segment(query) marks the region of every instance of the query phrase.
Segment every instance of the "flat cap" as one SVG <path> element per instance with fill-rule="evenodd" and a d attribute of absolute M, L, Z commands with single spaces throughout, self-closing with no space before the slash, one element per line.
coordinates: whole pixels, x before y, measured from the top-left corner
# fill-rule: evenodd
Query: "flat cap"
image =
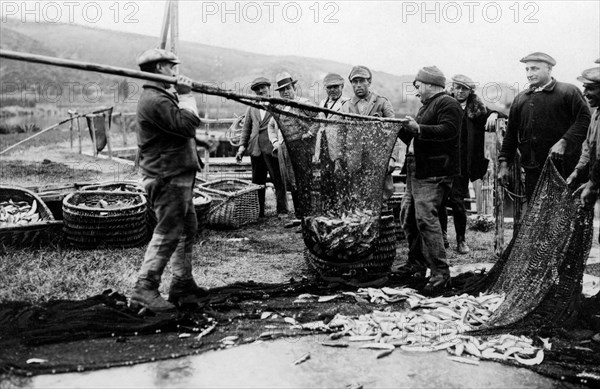
<path fill-rule="evenodd" d="M 349 80 L 351 81 L 355 78 L 361 77 L 360 78 L 370 79 L 372 78 L 372 74 L 370 70 L 366 67 L 361 65 L 357 65 L 359 66 L 354 66 L 351 71 L 349 76 Z"/>
<path fill-rule="evenodd" d="M 445 88 L 446 79 L 443 73 L 440 69 L 435 66 L 428 66 L 421 68 L 418 72 L 417 76 L 415 77 L 415 81 L 419 81 L 427 84 L 440 86 Z"/>
<path fill-rule="evenodd" d="M 329 73 L 324 77 L 323 82 L 324 86 L 326 87 L 336 85 L 342 85 L 344 84 L 344 80 L 342 76 L 338 74 L 334 73 Z"/>
<path fill-rule="evenodd" d="M 595 63 L 596 63 L 600 64 L 600 59 L 599 57 L 596 61 L 595 59 Z"/>
<path fill-rule="evenodd" d="M 556 60 L 549 55 L 541 52 L 534 52 L 522 58 L 521 58 L 520 62 L 524 63 L 527 62 L 531 61 L 544 62 L 549 64 L 552 66 L 556 65 Z"/>
<path fill-rule="evenodd" d="M 251 84 L 250 87 L 251 91 L 252 89 L 253 91 L 261 86 L 265 85 L 269 87 L 271 86 L 271 84 L 269 80 L 267 78 L 263 77 L 259 77 L 255 79 L 254 79 Z"/>
<path fill-rule="evenodd" d="M 600 67 L 595 67 L 593 68 L 587 69 L 583 71 L 581 76 L 577 77 L 577 80 L 585 84 L 600 84 Z"/>
<path fill-rule="evenodd" d="M 456 75 L 452 77 L 452 82 L 458 84 L 462 85 L 472 90 L 474 90 L 476 86 L 475 82 L 470 78 L 466 76 L 461 74 Z"/>
<path fill-rule="evenodd" d="M 153 62 L 161 61 L 170 62 L 176 64 L 182 63 L 174 53 L 161 49 L 154 48 L 145 51 L 137 58 L 137 62 L 138 66 Z"/>

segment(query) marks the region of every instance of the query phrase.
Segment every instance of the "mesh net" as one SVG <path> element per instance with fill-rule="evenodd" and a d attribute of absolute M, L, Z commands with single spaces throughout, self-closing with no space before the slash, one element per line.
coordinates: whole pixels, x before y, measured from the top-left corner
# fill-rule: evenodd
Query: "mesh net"
<path fill-rule="evenodd" d="M 282 133 L 294 173 L 299 202 L 302 210 L 302 226 L 304 242 L 309 251 L 321 259 L 332 262 L 355 262 L 363 260 L 374 252 L 379 233 L 384 181 L 388 165 L 400 127 L 400 122 L 355 118 L 344 120 L 330 120 L 316 117 L 316 113 L 308 113 L 293 109 L 288 112 L 277 110 L 273 113 Z"/>
<path fill-rule="evenodd" d="M 578 192 L 574 193 L 566 184 L 549 158 L 546 162 L 536 189 L 512 241 L 487 276 L 470 289 L 470 293 L 479 292 L 506 293 L 506 299 L 483 328 L 536 328 L 566 325 L 575 315 L 585 265 L 592 245 L 593 223 L 593 212 L 582 205 Z"/>

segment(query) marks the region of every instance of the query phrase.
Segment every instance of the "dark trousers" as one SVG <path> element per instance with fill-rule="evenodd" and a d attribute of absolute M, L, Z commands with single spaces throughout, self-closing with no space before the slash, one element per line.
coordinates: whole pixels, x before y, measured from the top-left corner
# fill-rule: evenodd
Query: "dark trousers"
<path fill-rule="evenodd" d="M 449 266 L 445 261 L 446 255 L 443 243 L 442 234 L 438 213 L 444 198 L 446 198 L 451 188 L 452 177 L 432 177 L 421 179 L 415 178 L 415 157 L 407 157 L 407 178 L 406 193 L 403 198 L 401 208 L 401 216 L 402 224 L 409 246 L 408 265 L 412 267 L 429 268 L 432 276 L 449 274 Z"/>
<path fill-rule="evenodd" d="M 464 198 L 466 191 L 468 194 L 468 178 L 461 176 L 455 176 L 453 180 L 451 191 L 444 201 L 439 211 L 439 218 L 442 230 L 443 236 L 447 237 L 448 221 L 447 209 L 448 205 L 452 210 L 457 242 L 464 241 L 466 232 L 467 220 L 467 215 Z"/>
<path fill-rule="evenodd" d="M 541 170 L 537 169 L 525 169 L 525 194 L 527 202 L 529 203 L 533 195 L 536 186 L 539 180 L 541 174 Z"/>
<path fill-rule="evenodd" d="M 267 174 L 269 174 L 274 185 L 277 203 L 277 213 L 288 213 L 288 206 L 285 188 L 282 179 L 278 159 L 274 156 L 262 153 L 260 156 L 251 156 L 252 176 L 252 182 L 258 185 L 265 185 L 267 180 Z M 265 203 L 265 188 L 258 190 L 259 206 L 259 216 L 264 217 Z"/>

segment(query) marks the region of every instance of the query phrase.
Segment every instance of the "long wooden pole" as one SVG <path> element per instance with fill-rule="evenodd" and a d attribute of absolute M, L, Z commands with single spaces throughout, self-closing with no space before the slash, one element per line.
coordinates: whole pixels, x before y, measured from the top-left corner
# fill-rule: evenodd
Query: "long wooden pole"
<path fill-rule="evenodd" d="M 163 16 L 163 21 L 161 33 L 161 39 L 159 43 L 159 48 L 165 50 L 168 38 L 168 37 L 170 18 L 171 1 L 170 0 L 166 0 L 165 4 L 165 8 Z"/>
<path fill-rule="evenodd" d="M 177 78 L 154 73 L 145 72 L 112 66 L 79 61 L 69 60 L 59 58 L 0 49 L 0 58 L 4 58 L 57 66 L 120 76 L 128 77 L 169 84 L 177 84 Z M 285 105 L 308 111 L 319 112 L 326 112 L 335 115 L 363 120 L 386 122 L 406 123 L 407 119 L 401 119 L 374 117 L 364 116 L 356 114 L 338 112 L 328 109 L 318 107 L 314 105 L 281 98 L 242 94 L 200 83 L 194 81 L 192 85 L 192 91 L 205 94 L 212 95 L 221 96 L 247 105 L 264 108 L 259 104 L 267 102 L 273 104 Z"/>

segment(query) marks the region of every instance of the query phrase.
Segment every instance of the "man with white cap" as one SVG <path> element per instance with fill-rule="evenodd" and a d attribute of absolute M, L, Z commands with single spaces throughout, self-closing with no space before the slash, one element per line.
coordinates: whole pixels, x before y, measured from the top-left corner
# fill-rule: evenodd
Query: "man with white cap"
<path fill-rule="evenodd" d="M 506 117 L 506 115 L 488 109 L 483 102 L 475 92 L 476 84 L 470 77 L 458 73 L 452 79 L 451 95 L 460 103 L 463 110 L 459 148 L 460 173 L 453 178 L 452 188 L 449 195 L 445 200 L 440 210 L 440 218 L 445 248 L 450 247 L 447 238 L 447 217 L 446 206 L 451 206 L 457 242 L 457 253 L 466 254 L 470 251 L 465 238 L 467 222 L 467 214 L 464 199 L 470 197 L 469 188 L 469 181 L 474 182 L 486 174 L 489 161 L 484 157 L 485 129 L 493 130 L 497 116 Z"/>
<path fill-rule="evenodd" d="M 401 203 L 401 216 L 402 224 L 409 247 L 407 263 L 399 269 L 399 273 L 409 277 L 424 278 L 426 270 L 430 269 L 431 275 L 423 291 L 428 294 L 439 292 L 450 284 L 450 273 L 446 258 L 438 212 L 444 200 L 450 191 L 453 177 L 459 173 L 458 148 L 460 130 L 463 114 L 460 104 L 445 92 L 446 76 L 435 66 L 428 66 L 420 69 L 413 83 L 423 105 L 415 118 L 407 116 L 408 121 L 400 132 L 399 137 L 408 147 L 405 163 L 407 172 L 406 191 Z"/>
<path fill-rule="evenodd" d="M 170 89 L 170 84 L 161 82 L 148 82 L 144 85 L 137 107 L 138 160 L 149 202 L 156 214 L 157 224 L 146 250 L 141 268 L 130 299 L 131 305 L 145 307 L 152 311 L 166 311 L 176 308 L 172 303 L 179 304 L 196 301 L 205 294 L 206 290 L 197 286 L 192 276 L 192 251 L 197 229 L 197 222 L 193 199 L 193 189 L 196 173 L 200 168 L 196 148 L 195 131 L 200 123 L 195 100 L 191 93 L 192 80 L 178 74 L 179 60 L 175 54 L 159 49 L 150 49 L 139 55 L 137 63 L 142 71 L 178 78 L 176 92 Z M 170 260 L 172 280 L 169 290 L 169 302 L 164 300 L 158 290 L 164 268 Z"/>
<path fill-rule="evenodd" d="M 500 165 L 498 176 L 499 184 L 505 186 L 509 185 L 509 165 L 513 160 L 518 148 L 521 155 L 521 164 L 525 171 L 525 193 L 527 201 L 531 199 L 546 159 L 550 156 L 563 177 L 567 177 L 573 170 L 581 154 L 581 145 L 585 138 L 590 119 L 590 113 L 580 90 L 574 85 L 556 81 L 551 75 L 555 60 L 547 54 L 540 52 L 535 52 L 524 57 L 519 61 L 525 64 L 525 68 L 530 87 L 516 96 L 511 105 L 507 130 L 498 159 Z"/>
<path fill-rule="evenodd" d="M 320 102 L 318 106 L 329 109 L 336 111 L 338 111 L 351 99 L 343 95 L 344 79 L 338 74 L 334 73 L 330 73 L 325 76 L 323 80 L 323 84 L 327 94 L 327 97 Z M 328 114 L 324 112 L 324 115 L 327 119 Z"/>
<path fill-rule="evenodd" d="M 296 182 L 296 178 L 284 139 L 275 118 L 271 118 L 268 127 L 268 132 L 269 138 L 273 145 L 273 151 L 277 154 L 282 177 L 286 189 L 291 192 L 296 218 L 285 225 L 287 228 L 300 225 L 303 213 L 299 193 Z M 308 104 L 312 104 L 309 100 L 298 95 L 296 85 L 297 81 L 287 72 L 282 72 L 276 75 L 277 87 L 274 89 L 279 92 L 281 98 L 292 100 L 302 103 Z M 302 128 L 295 128 L 300 139 L 307 141 L 313 138 L 315 134 L 309 132 Z M 316 112 L 309 112 L 288 106 L 284 106 L 284 111 L 311 116 L 316 116 Z M 287 123 L 290 120 L 285 114 L 279 115 L 279 120 Z M 289 128 L 294 127 L 291 124 Z"/>
<path fill-rule="evenodd" d="M 249 107 L 246 111 L 245 118 L 240 141 L 241 144 L 236 155 L 236 160 L 241 161 L 244 153 L 249 154 L 251 159 L 252 175 L 252 182 L 258 185 L 264 186 L 266 184 L 267 174 L 270 175 L 276 193 L 277 211 L 279 215 L 288 214 L 288 208 L 287 197 L 281 174 L 279 164 L 277 157 L 273 155 L 273 147 L 268 135 L 268 123 L 273 116 L 264 109 L 260 109 L 253 107 Z M 271 84 L 267 78 L 263 77 L 258 77 L 250 84 L 250 89 L 259 96 L 269 97 Z M 259 217 L 265 217 L 265 188 L 258 190 L 259 206 Z"/>

